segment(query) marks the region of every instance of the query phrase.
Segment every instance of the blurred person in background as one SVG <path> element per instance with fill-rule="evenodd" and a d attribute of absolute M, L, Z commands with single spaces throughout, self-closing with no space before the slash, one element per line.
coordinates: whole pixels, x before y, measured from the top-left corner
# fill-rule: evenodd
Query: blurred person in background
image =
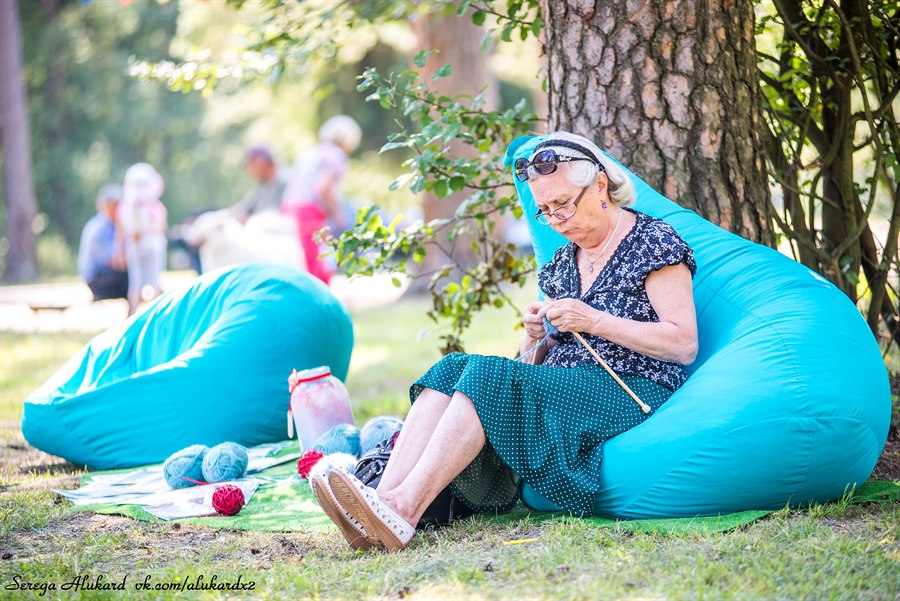
<path fill-rule="evenodd" d="M 146 163 L 136 163 L 127 170 L 124 178 L 123 197 L 117 212 L 117 221 L 119 225 L 119 250 L 124 256 L 127 267 L 129 283 L 128 293 L 129 315 L 135 312 L 141 300 L 151 300 L 160 294 L 160 276 L 166 267 L 167 237 L 167 211 L 160 198 L 164 189 L 164 180 L 154 167 Z"/>
<path fill-rule="evenodd" d="M 309 273 L 328 283 L 333 272 L 331 265 L 319 256 L 325 250 L 314 239 L 314 234 L 330 223 L 337 230 L 342 230 L 348 225 L 346 217 L 341 209 L 341 181 L 349 166 L 349 154 L 359 146 L 362 134 L 360 127 L 350 116 L 338 115 L 327 120 L 319 129 L 319 142 L 304 152 L 296 162 L 292 176 L 286 188 L 282 202 L 282 212 L 295 218 Z"/>
<path fill-rule="evenodd" d="M 256 183 L 239 202 L 229 208 L 241 221 L 245 221 L 249 216 L 266 211 L 280 211 L 282 198 L 286 187 L 284 180 L 279 176 L 278 167 L 269 149 L 263 146 L 254 146 L 247 150 L 244 157 L 244 166 L 246 170 Z"/>
<path fill-rule="evenodd" d="M 122 197 L 122 187 L 117 184 L 108 184 L 99 191 L 96 202 L 98 212 L 85 224 L 81 237 L 78 258 L 78 273 L 84 279 L 91 291 L 95 301 L 107 299 L 127 298 L 128 288 L 128 275 L 123 257 L 116 252 L 116 212 Z"/>

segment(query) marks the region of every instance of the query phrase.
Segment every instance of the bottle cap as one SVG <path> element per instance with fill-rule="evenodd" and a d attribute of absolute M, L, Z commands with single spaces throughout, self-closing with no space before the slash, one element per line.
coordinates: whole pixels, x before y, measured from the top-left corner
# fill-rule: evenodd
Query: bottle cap
<path fill-rule="evenodd" d="M 316 380 L 327 377 L 331 375 L 331 371 L 329 366 L 322 366 L 314 368 L 308 369 L 297 372 L 296 381 L 297 384 Z"/>

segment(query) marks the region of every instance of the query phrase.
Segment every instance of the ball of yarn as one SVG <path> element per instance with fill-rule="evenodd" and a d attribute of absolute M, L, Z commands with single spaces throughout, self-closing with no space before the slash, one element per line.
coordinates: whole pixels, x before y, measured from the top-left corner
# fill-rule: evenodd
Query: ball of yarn
<path fill-rule="evenodd" d="M 241 489 L 237 486 L 229 484 L 225 484 L 216 488 L 212 496 L 212 506 L 220 515 L 229 516 L 237 515 L 243 507 L 245 503 L 245 498 Z"/>
<path fill-rule="evenodd" d="M 403 421 L 392 416 L 377 416 L 367 421 L 360 433 L 361 453 L 364 454 L 375 448 L 377 444 L 389 438 L 402 427 Z"/>
<path fill-rule="evenodd" d="M 164 462 L 163 467 L 164 478 L 169 486 L 174 489 L 179 489 L 196 485 L 197 481 L 202 481 L 204 477 L 202 469 L 203 459 L 209 447 L 199 445 L 192 445 L 173 454 Z"/>
<path fill-rule="evenodd" d="M 342 423 L 334 426 L 319 437 L 319 439 L 314 443 L 313 448 L 319 449 L 324 455 L 328 455 L 336 453 L 347 453 L 359 457 L 361 451 L 360 438 L 360 432 L 357 427 L 351 424 Z"/>
<path fill-rule="evenodd" d="M 202 461 L 202 471 L 203 479 L 208 482 L 219 482 L 241 478 L 246 470 L 249 460 L 246 448 L 236 443 L 230 442 L 225 442 L 208 449 Z"/>
<path fill-rule="evenodd" d="M 324 457 L 324 453 L 318 449 L 315 448 L 307 450 L 297 461 L 298 473 L 301 478 L 308 479 L 311 471 L 316 464 Z"/>
<path fill-rule="evenodd" d="M 320 473 L 327 476 L 328 473 L 334 469 L 342 469 L 352 474 L 356 471 L 357 457 L 347 453 L 334 453 L 323 457 L 314 465 L 309 474 L 310 481 L 315 475 Z"/>

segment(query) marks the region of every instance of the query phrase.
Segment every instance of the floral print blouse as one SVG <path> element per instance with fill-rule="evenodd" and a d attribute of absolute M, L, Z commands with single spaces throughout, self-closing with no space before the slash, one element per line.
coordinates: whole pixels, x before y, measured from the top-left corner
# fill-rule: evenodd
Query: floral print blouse
<path fill-rule="evenodd" d="M 591 286 L 580 300 L 597 309 L 622 318 L 646 322 L 658 322 L 659 318 L 649 301 L 644 284 L 649 273 L 666 266 L 685 263 L 694 276 L 696 267 L 692 249 L 667 222 L 627 208 L 638 220 L 613 253 Z M 602 337 L 585 334 L 584 339 L 609 365 L 619 375 L 636 375 L 653 381 L 674 391 L 686 381 L 687 375 L 682 365 L 653 358 L 614 343 Z M 549 299 L 578 298 L 582 286 L 576 260 L 576 247 L 572 242 L 558 249 L 552 260 L 543 267 L 539 274 L 539 286 Z M 597 360 L 569 333 L 559 333 L 554 336 L 558 344 L 550 349 L 542 364 L 548 366 L 571 367 L 581 364 L 595 364 Z"/>

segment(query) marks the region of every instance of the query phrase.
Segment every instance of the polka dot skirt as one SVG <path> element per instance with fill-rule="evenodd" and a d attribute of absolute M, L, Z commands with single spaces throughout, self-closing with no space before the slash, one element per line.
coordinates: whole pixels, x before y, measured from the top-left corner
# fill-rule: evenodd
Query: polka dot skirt
<path fill-rule="evenodd" d="M 471 509 L 483 512 L 508 511 L 516 501 L 518 476 L 552 502 L 576 515 L 591 515 L 599 480 L 604 441 L 642 423 L 668 399 L 672 391 L 647 379 L 626 375 L 621 378 L 652 410 L 645 415 L 634 400 L 598 365 L 559 367 L 526 364 L 495 356 L 456 354 L 446 355 L 409 388 L 412 403 L 426 387 L 451 396 L 456 389 L 472 399 L 489 441 L 477 457 L 451 484 L 451 490 Z"/>

